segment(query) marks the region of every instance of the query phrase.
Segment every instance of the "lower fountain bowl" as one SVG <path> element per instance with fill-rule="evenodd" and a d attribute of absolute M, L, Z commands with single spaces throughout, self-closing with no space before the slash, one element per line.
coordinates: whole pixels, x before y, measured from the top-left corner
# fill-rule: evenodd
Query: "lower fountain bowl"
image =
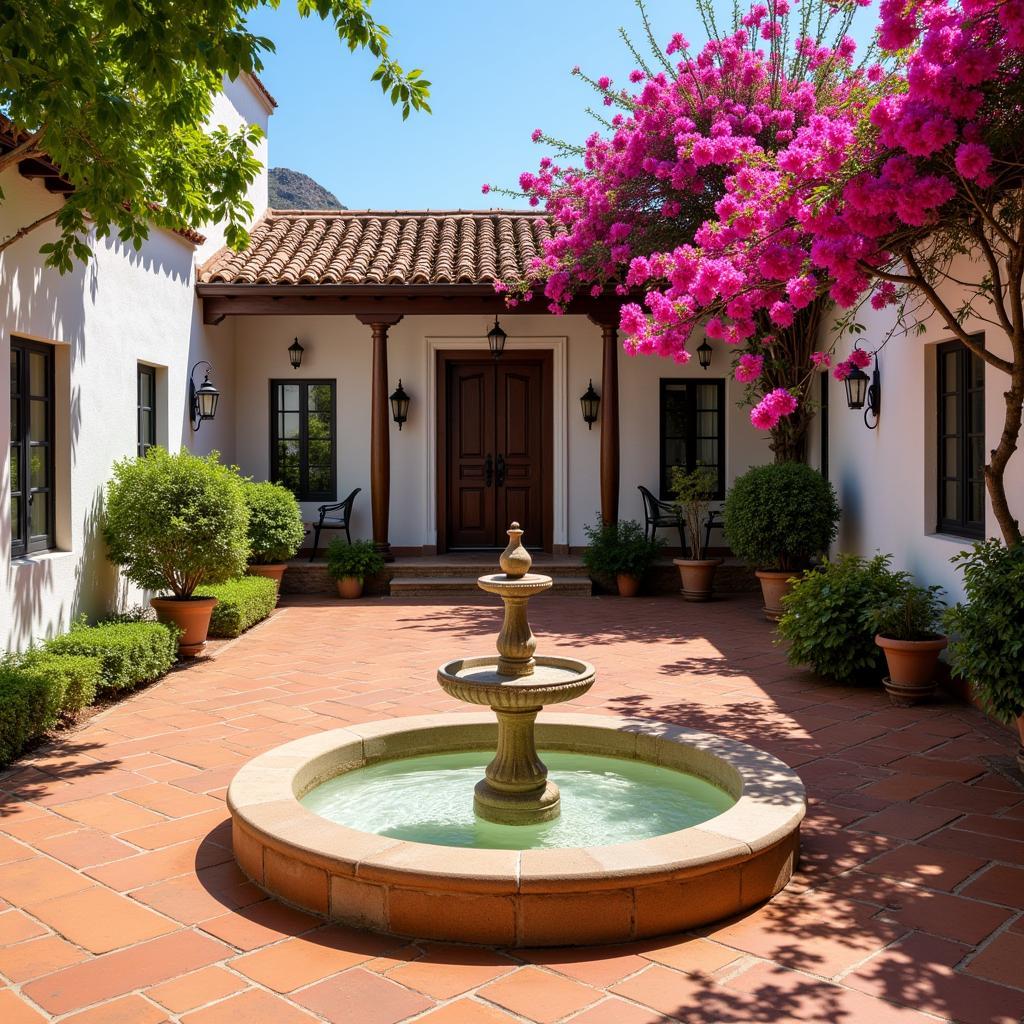
<path fill-rule="evenodd" d="M 541 749 L 621 758 L 689 773 L 716 785 L 735 801 L 727 810 L 691 828 L 617 845 L 516 850 L 442 847 L 349 828 L 309 811 L 299 800 L 319 785 L 346 772 L 381 762 L 428 755 L 493 749 L 498 728 L 491 712 L 399 719 L 357 725 L 293 741 L 253 759 L 239 771 L 228 790 L 235 856 L 243 872 L 266 892 L 303 909 L 354 926 L 418 938 L 514 946 L 579 945 L 621 942 L 694 928 L 734 914 L 769 899 L 788 883 L 796 862 L 805 798 L 801 780 L 776 757 L 726 738 L 655 721 L 579 714 L 545 714 L 535 725 Z"/>

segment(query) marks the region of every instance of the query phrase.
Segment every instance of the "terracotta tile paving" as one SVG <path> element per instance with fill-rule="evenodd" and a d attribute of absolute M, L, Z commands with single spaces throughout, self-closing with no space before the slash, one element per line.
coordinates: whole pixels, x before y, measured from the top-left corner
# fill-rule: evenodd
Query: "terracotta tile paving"
<path fill-rule="evenodd" d="M 1007 1024 L 1024 1019 L 1024 789 L 990 769 L 985 757 L 1012 753 L 1014 736 L 969 707 L 949 702 L 912 710 L 892 708 L 881 691 L 833 686 L 787 665 L 754 601 L 743 596 L 700 607 L 671 599 L 550 598 L 536 600 L 530 616 L 544 651 L 572 650 L 598 666 L 598 682 L 578 710 L 634 714 L 726 733 L 778 754 L 802 775 L 810 796 L 800 869 L 786 894 L 742 917 L 691 933 L 622 946 L 587 949 L 497 950 L 377 936 L 334 926 L 265 898 L 234 865 L 223 799 L 226 785 L 245 759 L 294 737 L 388 716 L 460 710 L 434 684 L 434 669 L 445 658 L 491 650 L 500 618 L 487 602 L 421 600 L 295 601 L 247 636 L 121 702 L 0 774 L 0 1021 L 4 1024 L 311 1024 L 419 1024 L 657 1024 L 664 1021 L 913 1024 L 930 1020 Z"/>

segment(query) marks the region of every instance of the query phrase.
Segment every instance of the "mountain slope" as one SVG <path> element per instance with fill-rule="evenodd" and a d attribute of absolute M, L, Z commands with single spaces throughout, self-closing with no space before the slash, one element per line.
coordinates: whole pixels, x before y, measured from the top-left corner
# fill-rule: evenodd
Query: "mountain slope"
<path fill-rule="evenodd" d="M 307 210 L 330 209 L 346 210 L 336 196 L 306 174 L 286 168 L 269 168 L 269 206 L 273 209 L 302 209 Z"/>

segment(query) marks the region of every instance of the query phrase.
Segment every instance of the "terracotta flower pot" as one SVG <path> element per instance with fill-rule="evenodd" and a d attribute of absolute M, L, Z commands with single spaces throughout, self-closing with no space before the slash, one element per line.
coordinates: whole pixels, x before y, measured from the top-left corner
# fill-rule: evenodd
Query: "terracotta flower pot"
<path fill-rule="evenodd" d="M 885 653 L 889 674 L 883 681 L 892 703 L 898 706 L 911 706 L 928 699 L 934 695 L 936 685 L 935 673 L 941 651 L 947 646 L 947 638 L 943 636 L 928 640 L 914 641 L 897 640 L 878 635 L 874 641 Z"/>
<path fill-rule="evenodd" d="M 336 580 L 336 586 L 339 597 L 346 599 L 355 599 L 362 596 L 364 586 L 363 579 L 359 577 L 348 576 L 344 576 Z"/>
<path fill-rule="evenodd" d="M 682 584 L 681 591 L 684 598 L 689 601 L 702 602 L 710 600 L 713 592 L 713 582 L 716 569 L 723 562 L 721 558 L 696 560 L 690 559 L 673 559 L 673 563 L 678 567 Z"/>
<path fill-rule="evenodd" d="M 641 582 L 639 578 L 625 574 L 617 574 L 616 578 L 618 593 L 622 597 L 634 597 L 638 594 Z"/>
<path fill-rule="evenodd" d="M 176 625 L 181 632 L 178 649 L 179 657 L 193 657 L 200 653 L 206 644 L 211 614 L 218 601 L 212 597 L 170 598 L 152 598 L 150 602 L 160 622 Z"/>
<path fill-rule="evenodd" d="M 764 614 L 769 621 L 776 622 L 782 617 L 783 611 L 781 600 L 791 589 L 791 581 L 797 574 L 791 571 L 763 570 L 758 570 L 754 572 L 761 584 L 764 606 Z"/>
<path fill-rule="evenodd" d="M 278 593 L 280 595 L 281 581 L 286 570 L 288 568 L 287 563 L 279 563 L 275 564 L 250 564 L 248 567 L 248 574 L 273 579 L 277 586 Z"/>

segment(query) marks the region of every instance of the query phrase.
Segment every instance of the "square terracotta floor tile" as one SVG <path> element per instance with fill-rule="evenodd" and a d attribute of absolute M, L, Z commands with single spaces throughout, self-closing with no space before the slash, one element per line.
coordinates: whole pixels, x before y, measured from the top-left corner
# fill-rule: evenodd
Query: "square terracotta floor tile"
<path fill-rule="evenodd" d="M 894 893 L 884 912 L 884 918 L 897 921 L 906 926 L 956 941 L 977 945 L 1010 919 L 1013 913 L 1010 909 L 990 905 L 955 895 L 911 888 L 904 888 Z"/>
<path fill-rule="evenodd" d="M 63 817 L 112 835 L 166 821 L 164 817 L 118 797 L 109 795 L 88 798 L 60 805 L 59 812 Z"/>
<path fill-rule="evenodd" d="M 14 944 L 46 933 L 46 929 L 37 922 L 18 909 L 10 909 L 0 913 L 0 947 Z"/>
<path fill-rule="evenodd" d="M 47 935 L 0 949 L 0 973 L 16 984 L 46 975 L 86 959 L 85 951 L 57 936 Z"/>
<path fill-rule="evenodd" d="M 988 862 L 982 857 L 912 843 L 908 843 L 862 865 L 861 871 L 899 881 L 904 881 L 929 888 L 950 891 Z"/>
<path fill-rule="evenodd" d="M 519 1019 L 492 1005 L 483 1003 L 470 998 L 456 1000 L 429 1012 L 418 1018 L 416 1024 L 478 1024 L 513 1024 Z M 627 1020 L 620 1024 L 631 1024 Z"/>
<path fill-rule="evenodd" d="M 219 966 L 209 966 L 148 989 L 146 995 L 174 1013 L 180 1014 L 235 993 L 246 987 L 247 982 Z"/>
<path fill-rule="evenodd" d="M 240 950 L 247 951 L 278 941 L 284 937 L 299 935 L 316 929 L 322 922 L 318 918 L 273 900 L 264 900 L 232 912 L 205 920 L 201 925 L 202 930 L 211 934 Z"/>
<path fill-rule="evenodd" d="M 439 1000 L 449 999 L 479 987 L 516 968 L 516 963 L 504 956 L 483 948 L 451 945 L 426 944 L 424 956 L 400 965 L 386 974 L 389 979 Z"/>
<path fill-rule="evenodd" d="M 31 859 L 0 865 L 0 896 L 16 906 L 27 908 L 51 898 L 88 888 L 93 884 L 91 879 L 61 864 L 38 855 Z"/>
<path fill-rule="evenodd" d="M 992 866 L 972 880 L 960 890 L 960 895 L 977 900 L 983 900 L 1012 908 L 1024 910 L 1024 868 L 996 864 Z"/>
<path fill-rule="evenodd" d="M 333 943 L 321 933 L 313 932 L 303 937 L 291 938 L 265 948 L 246 954 L 230 962 L 232 968 L 261 985 L 281 993 L 286 993 L 324 979 L 370 959 L 369 954 L 352 952 Z"/>
<path fill-rule="evenodd" d="M 131 896 L 137 902 L 158 911 L 184 924 L 194 924 L 221 916 L 226 912 L 265 900 L 265 894 L 249 881 L 215 891 L 209 890 L 196 875 L 190 873 L 133 890 Z"/>
<path fill-rule="evenodd" d="M 700 938 L 683 938 L 676 942 L 667 942 L 663 945 L 650 946 L 647 942 L 639 953 L 642 957 L 660 964 L 694 975 L 709 975 L 738 960 L 743 954 L 735 949 L 719 943 Z"/>
<path fill-rule="evenodd" d="M 169 1019 L 164 1010 L 138 995 L 125 996 L 92 1008 L 75 1013 L 62 1019 L 62 1024 L 162 1024 Z"/>
<path fill-rule="evenodd" d="M 0 1019 L 6 1024 L 41 1024 L 45 1021 L 44 1017 L 26 1003 L 17 993 L 10 989 L 1 989 L 0 994 Z"/>
<path fill-rule="evenodd" d="M 927 806 L 922 804 L 897 804 L 861 820 L 853 827 L 859 831 L 875 832 L 896 838 L 909 840 L 918 839 L 944 826 L 961 814 L 954 809 Z"/>
<path fill-rule="evenodd" d="M 538 1024 L 550 1024 L 597 1001 L 603 995 L 599 990 L 578 983 L 562 976 L 544 971 L 535 967 L 526 967 L 485 986 L 477 993 L 480 997 L 497 1004 Z"/>
<path fill-rule="evenodd" d="M 613 996 L 567 1019 L 567 1024 L 664 1024 L 667 1020 L 664 1014 L 651 1009 L 634 1004 Z"/>
<path fill-rule="evenodd" d="M 137 854 L 137 849 L 113 837 L 98 829 L 84 828 L 72 832 L 36 840 L 35 845 L 37 849 L 74 868 L 85 868 L 124 859 Z"/>
<path fill-rule="evenodd" d="M 319 1019 L 295 1006 L 284 998 L 258 989 L 250 989 L 211 1006 L 188 1013 L 181 1017 L 182 1024 L 310 1024 Z"/>
<path fill-rule="evenodd" d="M 610 992 L 658 1011 L 670 1017 L 681 1017 L 687 1019 L 702 1019 L 695 1014 L 703 1013 L 714 990 L 708 982 L 658 964 L 652 964 L 645 970 L 610 988 Z M 710 1020 L 717 1018 L 708 1016 L 703 1018 Z"/>
<path fill-rule="evenodd" d="M 352 1017 L 353 1007 L 360 1007 L 360 1024 L 394 1024 L 424 1011 L 435 1005 L 432 1000 L 364 969 L 357 967 L 292 995 L 293 1000 L 332 1024 L 354 1024 Z"/>

